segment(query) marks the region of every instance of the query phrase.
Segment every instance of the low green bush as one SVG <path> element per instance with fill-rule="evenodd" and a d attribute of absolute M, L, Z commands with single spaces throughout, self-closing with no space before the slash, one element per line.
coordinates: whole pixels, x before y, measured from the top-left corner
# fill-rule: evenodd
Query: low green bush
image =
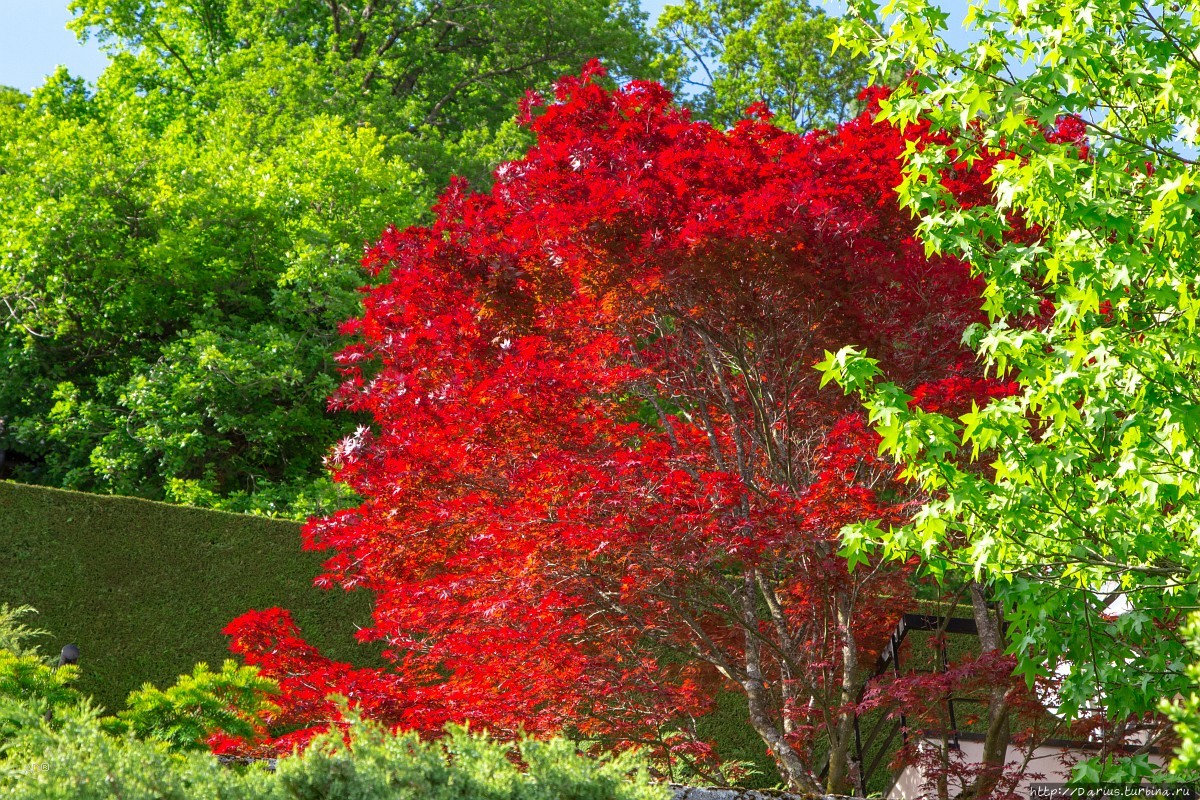
<path fill-rule="evenodd" d="M 132 732 L 137 738 L 159 740 L 178 751 L 206 749 L 206 738 L 216 731 L 249 741 L 255 740 L 263 723 L 264 714 L 273 708 L 269 698 L 278 689 L 274 682 L 260 675 L 256 667 L 238 665 L 234 660 L 227 660 L 220 671 L 212 672 L 204 662 L 196 665 L 191 674 L 181 676 L 173 686 L 163 690 L 148 684 L 128 696 L 125 710 L 104 720 L 105 727 L 113 733 Z"/>
<path fill-rule="evenodd" d="M 319 737 L 302 753 L 279 759 L 273 772 L 264 763 L 241 767 L 222 766 L 214 756 L 198 752 L 177 753 L 161 742 L 137 739 L 132 733 L 117 735 L 107 732 L 96 710 L 84 703 L 56 713 L 54 722 L 48 722 L 33 706 L 0 698 L 0 717 L 15 721 L 18 734 L 9 740 L 0 758 L 0 796 L 11 800 L 372 800 L 667 800 L 668 790 L 651 782 L 647 765 L 636 753 L 600 759 L 581 754 L 572 742 L 525 740 L 513 746 L 455 726 L 436 742 L 424 742 L 412 733 L 394 734 L 363 720 L 353 720 L 345 732 L 335 731 Z"/>
<path fill-rule="evenodd" d="M 216 672 L 201 664 L 164 691 L 148 685 L 130 695 L 127 709 L 109 717 L 70 686 L 78 673 L 73 666 L 52 666 L 28 641 L 39 633 L 22 622 L 33 609 L 0 604 L 0 797 L 15 800 L 393 800 L 666 800 L 665 790 L 652 784 L 647 763 L 636 753 L 597 758 L 585 756 L 569 740 L 524 740 L 514 745 L 452 726 L 438 742 L 425 742 L 413 733 L 392 733 L 343 707 L 347 725 L 317 737 L 304 752 L 277 759 L 272 770 L 263 762 L 240 766 L 225 765 L 203 748 L 204 739 L 215 730 L 253 737 L 275 687 L 254 669 L 228 661 Z"/>
<path fill-rule="evenodd" d="M 254 742 L 265 727 L 267 715 L 275 709 L 270 700 L 277 691 L 276 683 L 260 675 L 257 668 L 227 660 L 220 671 L 213 672 L 203 663 L 196 665 L 191 674 L 180 676 L 174 685 L 162 691 L 149 683 L 129 695 L 125 709 L 115 715 L 97 718 L 104 731 L 117 735 L 129 734 L 138 739 L 155 743 L 173 752 L 207 751 L 207 738 L 216 732 Z M 29 641 L 44 633 L 26 626 L 22 620 L 36 611 L 29 606 L 13 608 L 0 603 L 0 701 L 9 703 L 7 716 L 0 714 L 0 754 L 15 752 L 29 713 L 57 730 L 63 717 L 69 719 L 81 707 L 94 708 L 92 701 L 73 687 L 81 672 L 76 665 L 60 665 L 41 654 Z"/>

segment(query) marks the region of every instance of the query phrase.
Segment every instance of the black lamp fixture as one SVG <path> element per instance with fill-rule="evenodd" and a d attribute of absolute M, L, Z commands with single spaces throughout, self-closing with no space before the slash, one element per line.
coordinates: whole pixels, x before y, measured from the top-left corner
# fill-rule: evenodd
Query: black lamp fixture
<path fill-rule="evenodd" d="M 62 666 L 68 664 L 77 664 L 80 657 L 80 652 L 78 647 L 74 643 L 66 645 L 62 648 L 58 662 L 58 666 Z"/>

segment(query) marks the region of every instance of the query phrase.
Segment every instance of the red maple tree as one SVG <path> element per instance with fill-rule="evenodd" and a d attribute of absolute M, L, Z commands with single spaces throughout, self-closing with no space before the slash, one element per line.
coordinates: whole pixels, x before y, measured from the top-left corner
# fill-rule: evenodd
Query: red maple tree
<path fill-rule="evenodd" d="M 538 140 L 523 159 L 500 166 L 491 192 L 471 194 L 461 181 L 445 191 L 431 226 L 387 231 L 363 261 L 379 283 L 365 292 L 363 314 L 343 329 L 356 340 L 339 357 L 346 377 L 332 404 L 374 419 L 338 445 L 329 459 L 336 477 L 364 497 L 360 507 L 306 524 L 306 547 L 332 550 L 321 585 L 366 589 L 376 596 L 373 624 L 361 637 L 385 641 L 389 668 L 365 670 L 331 662 L 304 644 L 285 611 L 250 612 L 229 625 L 234 650 L 283 682 L 279 725 L 296 729 L 278 744 L 295 744 L 337 716 L 328 695 L 338 692 L 390 724 L 436 732 L 448 721 L 471 721 L 502 732 L 568 731 L 607 746 L 650 745 L 667 765 L 725 778 L 711 746 L 695 734 L 695 722 L 722 689 L 742 692 L 753 725 L 792 787 L 843 790 L 853 782 L 854 710 L 876 655 L 911 595 L 904 567 L 870 563 L 851 572 L 837 553 L 840 527 L 864 519 L 901 520 L 914 500 L 856 409 L 835 389 L 820 390 L 816 361 L 847 343 L 867 347 L 897 381 L 942 404 L 995 393 L 960 343 L 962 329 L 979 318 L 979 286 L 956 260 L 926 257 L 894 195 L 906 137 L 866 113 L 835 130 L 796 135 L 775 128 L 762 107 L 729 131 L 692 119 L 660 85 L 641 82 L 610 90 L 594 64 L 558 85 L 552 102 L 530 94 L 522 113 Z M 964 193 L 984 190 L 973 173 L 963 176 Z M 830 743 L 821 760 L 812 755 L 819 738 Z"/>

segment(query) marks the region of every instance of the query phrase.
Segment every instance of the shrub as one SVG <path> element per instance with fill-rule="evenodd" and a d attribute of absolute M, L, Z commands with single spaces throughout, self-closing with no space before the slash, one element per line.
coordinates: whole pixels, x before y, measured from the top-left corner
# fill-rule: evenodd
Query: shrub
<path fill-rule="evenodd" d="M 148 683 L 141 689 L 130 694 L 126 710 L 104 720 L 104 727 L 112 733 L 132 732 L 137 738 L 161 741 L 176 751 L 207 750 L 207 739 L 216 731 L 246 740 L 255 740 L 264 723 L 263 715 L 273 709 L 267 697 L 277 689 L 275 682 L 260 676 L 256 667 L 241 666 L 228 659 L 219 672 L 212 672 L 206 663 L 197 664 L 190 675 L 181 676 L 175 685 L 163 691 Z"/>
<path fill-rule="evenodd" d="M 315 738 L 305 751 L 279 759 L 273 772 L 262 762 L 245 767 L 224 767 L 204 746 L 213 732 L 254 738 L 272 709 L 268 699 L 276 686 L 253 668 L 227 661 L 217 673 L 201 663 L 165 691 L 148 684 L 130 695 L 127 709 L 109 718 L 69 685 L 77 674 L 75 666 L 51 668 L 37 651 L 24 643 L 38 633 L 22 625 L 20 619 L 34 610 L 0 605 L 0 796 L 10 800 L 121 798 L 125 800 L 317 800 L 403 798 L 426 800 L 662 800 L 665 791 L 650 784 L 647 763 L 635 753 L 599 758 L 584 757 L 569 740 L 522 740 L 514 746 L 459 727 L 447 728 L 447 736 L 435 742 L 422 741 L 415 733 L 396 733 L 361 719 L 343 703 L 340 714 L 348 723 Z"/>
<path fill-rule="evenodd" d="M 7 701 L 20 703 L 29 713 L 47 716 L 58 706 L 78 704 L 83 697 L 70 685 L 78 674 L 74 665 L 53 669 L 28 641 L 44 634 L 40 630 L 29 628 L 21 622 L 22 618 L 37 612 L 29 606 L 11 607 L 7 604 L 0 604 L 0 702 Z M 18 729 L 20 718 L 0 713 L 0 748 L 4 747 L 7 741 Z"/>
<path fill-rule="evenodd" d="M 8 651 L 16 655 L 30 654 L 36 651 L 36 647 L 27 644 L 28 640 L 46 635 L 46 631 L 28 627 L 20 620 L 24 617 L 37 613 L 35 609 L 27 605 L 13 607 L 6 603 L 0 603 L 0 650 Z"/>
<path fill-rule="evenodd" d="M 376 724 L 353 718 L 345 730 L 320 735 L 305 752 L 280 759 L 274 773 L 263 764 L 228 769 L 206 752 L 171 753 L 164 743 L 106 731 L 96 711 L 83 703 L 64 712 L 58 725 L 51 725 L 29 705 L 2 698 L 0 716 L 19 720 L 18 733 L 0 757 L 0 796 L 14 800 L 95 800 L 118 797 L 126 800 L 377 800 L 610 800 L 664 800 L 667 790 L 651 783 L 645 762 L 636 753 L 597 759 L 582 755 L 568 740 L 522 741 L 515 748 L 464 728 L 450 728 L 442 740 L 427 743 L 412 733 L 392 734 Z"/>

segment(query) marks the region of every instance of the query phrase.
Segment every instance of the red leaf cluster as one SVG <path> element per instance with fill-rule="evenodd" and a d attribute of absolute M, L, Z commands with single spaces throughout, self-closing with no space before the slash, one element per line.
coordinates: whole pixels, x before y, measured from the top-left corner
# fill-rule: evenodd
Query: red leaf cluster
<path fill-rule="evenodd" d="M 849 686 L 872 660 L 908 599 L 906 576 L 897 568 L 848 570 L 836 553 L 840 527 L 866 518 L 902 519 L 913 499 L 891 465 L 876 457 L 877 439 L 837 389 L 820 390 L 814 365 L 825 350 L 856 343 L 881 358 L 890 376 L 941 407 L 961 394 L 988 395 L 959 339 L 965 325 L 979 319 L 979 287 L 956 260 L 926 258 L 894 196 L 905 138 L 867 113 L 834 131 L 796 135 L 774 128 L 761 110 L 729 131 L 696 121 L 658 84 L 634 82 L 618 90 L 603 89 L 595 65 L 559 84 L 552 104 L 532 94 L 521 107 L 538 140 L 525 157 L 499 167 L 492 191 L 475 195 L 457 181 L 441 197 L 432 226 L 387 231 L 363 260 L 378 282 L 364 294 L 363 314 L 343 327 L 356 341 L 338 356 L 346 379 L 331 403 L 373 420 L 336 446 L 329 460 L 336 476 L 365 498 L 360 507 L 306 525 L 306 546 L 332 551 L 322 582 L 375 593 L 374 621 L 364 635 L 387 643 L 388 670 L 360 670 L 328 662 L 297 639 L 291 620 L 276 611 L 251 613 L 229 627 L 237 651 L 284 681 L 284 708 L 301 729 L 331 719 L 323 694 L 336 689 L 389 723 L 435 732 L 448 720 L 477 722 L 498 731 L 567 731 L 611 745 L 648 744 L 699 769 L 713 769 L 712 749 L 689 734 L 722 686 L 746 693 L 754 723 L 779 760 L 819 729 L 834 737 Z"/>

